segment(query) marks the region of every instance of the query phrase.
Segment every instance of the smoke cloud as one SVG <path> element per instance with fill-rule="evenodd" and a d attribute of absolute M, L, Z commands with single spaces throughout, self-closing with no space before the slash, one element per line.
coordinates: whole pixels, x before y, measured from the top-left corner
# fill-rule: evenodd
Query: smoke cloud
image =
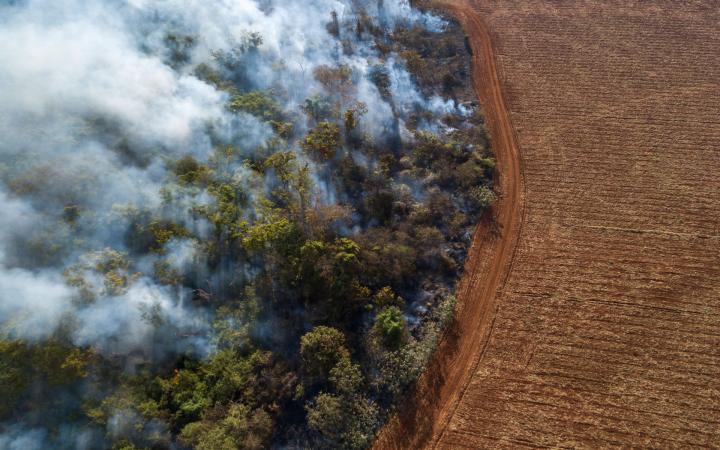
<path fill-rule="evenodd" d="M 128 224 L 116 213 L 119 206 L 154 209 L 160 207 L 159 192 L 166 175 L 165 158 L 191 153 L 204 161 L 217 139 L 253 151 L 273 135 L 269 127 L 248 114 L 229 114 L 225 107 L 228 95 L 194 76 L 191 67 L 211 60 L 213 52 L 230 51 L 253 31 L 263 36 L 259 52 L 241 63 L 255 88 L 285 87 L 290 107 L 320 90 L 312 76 L 313 68 L 326 64 L 347 64 L 360 74 L 367 74 L 374 51 L 359 44 L 354 55 L 344 55 L 326 28 L 331 10 L 342 16 L 353 13 L 350 3 L 330 0 L 257 2 L 251 0 L 225 1 L 64 1 L 32 0 L 0 4 L 0 103 L 0 174 L 5 185 L 0 197 L 3 212 L 0 240 L 0 319 L 3 329 L 15 336 L 36 339 L 51 333 L 66 314 L 74 312 L 73 289 L 65 284 L 62 273 L 86 251 L 101 248 L 125 249 L 121 237 Z M 148 332 L 126 327 L 136 321 L 140 305 L 158 305 L 170 320 L 187 325 L 179 310 L 181 302 L 144 278 L 141 288 L 133 288 L 121 298 L 104 299 L 79 313 L 78 344 L 100 343 L 120 333 L 134 335 L 121 346 L 124 352 L 142 343 Z M 28 255 L 29 239 L 59 224 L 65 205 L 79 205 L 93 213 L 62 238 L 82 237 L 83 243 L 58 242 L 62 249 L 51 262 L 38 264 L 35 255 Z M 392 119 L 392 109 L 366 77 L 359 78 L 357 98 L 371 106 L 363 126 L 372 134 L 385 129 Z M 370 2 L 368 13 L 390 27 L 400 20 L 418 21 L 429 27 L 442 27 L 442 20 L 412 10 L 406 1 Z M 388 63 L 397 108 L 407 111 L 424 102 L 401 63 L 392 58 Z M 196 38 L 186 64 L 176 69 L 169 64 L 167 37 L 169 33 Z M 433 110 L 448 107 L 432 98 Z"/>
<path fill-rule="evenodd" d="M 201 356 L 213 351 L 208 332 L 213 317 L 190 302 L 191 291 L 159 284 L 152 275 L 157 258 L 147 254 L 124 266 L 122 255 L 134 255 L 125 237 L 139 211 L 157 211 L 201 237 L 212 233 L 210 224 L 187 214 L 191 203 L 212 205 L 215 200 L 198 196 L 176 197 L 171 211 L 163 201 L 163 186 L 170 175 L 168 162 L 189 154 L 204 162 L 219 145 L 232 145 L 249 154 L 267 146 L 273 135 L 271 127 L 248 114 L 228 111 L 228 94 L 195 74 L 198 64 L 216 64 L 252 89 L 282 90 L 286 110 L 296 110 L 306 99 L 323 90 L 312 74 L 321 65 L 347 65 L 356 77 L 354 98 L 369 106 L 361 130 L 378 141 L 385 137 L 396 119 L 421 106 L 439 114 L 454 111 L 456 106 L 438 97 L 427 99 L 417 89 L 399 57 L 385 59 L 394 105 L 387 102 L 369 76 L 378 59 L 377 50 L 354 38 L 354 30 L 339 30 L 354 48 L 348 53 L 326 27 L 334 10 L 342 21 L 356 13 L 353 0 L 21 0 L 0 2 L 0 286 L 0 334 L 33 342 L 49 338 L 61 326 L 69 327 L 74 344 L 89 347 L 108 358 L 139 353 L 149 358 L 189 352 Z M 407 0 L 366 1 L 366 12 L 383 26 L 392 27 L 401 22 L 415 23 L 436 31 L 445 25 L 441 19 L 412 9 Z M 174 272 L 215 283 L 198 260 L 197 241 L 178 237 L 165 245 L 165 256 Z M 48 430 L 6 425 L 0 437 L 0 449 L 48 448 Z M 250 198 L 269 189 L 240 166 L 233 166 L 231 176 L 242 181 Z M 111 258 L 114 273 L 131 281 L 117 288 L 108 288 L 108 280 L 93 268 Z M 68 448 L 90 448 L 97 443 L 97 436 L 73 431 Z M 263 40 L 253 51 L 237 52 L 252 40 L 255 32 Z M 324 200 L 332 203 L 335 193 L 324 191 Z M 72 274 L 82 274 L 83 283 L 73 283 Z"/>

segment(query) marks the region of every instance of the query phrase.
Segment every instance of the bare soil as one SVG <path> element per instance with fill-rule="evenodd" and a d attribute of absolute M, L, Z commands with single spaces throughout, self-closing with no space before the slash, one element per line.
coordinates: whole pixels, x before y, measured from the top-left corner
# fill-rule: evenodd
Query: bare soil
<path fill-rule="evenodd" d="M 378 437 L 376 448 L 652 447 L 720 447 L 720 57 L 720 7 L 715 1 L 631 1 L 449 0 L 444 4 L 464 25 L 472 47 L 475 88 L 486 113 L 498 165 L 501 199 L 496 207 L 496 224 L 480 223 L 460 286 L 457 322 L 404 407 Z"/>

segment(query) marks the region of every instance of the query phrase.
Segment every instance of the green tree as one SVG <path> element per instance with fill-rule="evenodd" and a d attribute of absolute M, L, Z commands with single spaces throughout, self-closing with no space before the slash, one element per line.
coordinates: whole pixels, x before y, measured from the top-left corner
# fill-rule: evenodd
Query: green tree
<path fill-rule="evenodd" d="M 258 450 L 266 447 L 273 430 L 273 421 L 269 414 L 262 409 L 253 409 L 241 403 L 231 403 L 219 420 L 207 420 L 186 425 L 182 430 L 180 437 L 183 442 L 198 450 L 234 450 L 239 449 Z"/>
<path fill-rule="evenodd" d="M 267 122 L 274 121 L 280 121 L 282 118 L 282 110 L 280 106 L 267 92 L 259 91 L 253 91 L 245 93 L 237 93 L 232 96 L 228 106 L 233 111 L 243 111 L 253 115 L 262 120 Z"/>
<path fill-rule="evenodd" d="M 295 224 L 288 219 L 278 215 L 274 215 L 247 228 L 242 240 L 243 247 L 247 250 L 254 251 L 263 251 L 274 247 L 280 249 L 292 244 L 295 240 L 297 230 Z"/>
<path fill-rule="evenodd" d="M 376 404 L 365 397 L 359 396 L 351 397 L 326 393 L 320 393 L 314 400 L 306 404 L 307 422 L 308 428 L 316 433 L 314 447 L 318 448 L 355 450 L 367 448 L 372 442 L 378 422 L 378 409 Z"/>
<path fill-rule="evenodd" d="M 301 337 L 301 342 L 300 353 L 304 368 L 309 375 L 327 378 L 331 371 L 341 360 L 349 358 L 349 352 L 346 346 L 345 336 L 338 330 L 334 328 L 325 326 L 318 326 Z"/>
<path fill-rule="evenodd" d="M 44 376 L 49 383 L 55 385 L 70 384 L 80 379 L 85 378 L 88 374 L 88 367 L 93 356 L 92 351 L 80 349 L 56 339 L 52 339 L 37 345 L 32 348 L 32 361 L 33 369 Z"/>
<path fill-rule="evenodd" d="M 338 149 L 340 142 L 340 129 L 336 123 L 327 122 L 320 122 L 314 129 L 310 131 L 301 144 L 304 151 L 312 157 L 321 161 L 326 161 L 332 159 L 335 155 Z"/>
<path fill-rule="evenodd" d="M 360 367 L 348 358 L 343 358 L 331 369 L 329 378 L 332 385 L 337 392 L 347 397 L 355 397 L 361 393 L 363 378 Z"/>
<path fill-rule="evenodd" d="M 381 309 L 390 306 L 394 306 L 399 307 L 403 306 L 405 302 L 403 298 L 395 294 L 391 287 L 385 286 L 376 292 L 373 297 L 373 301 L 374 305 Z"/>
<path fill-rule="evenodd" d="M 397 350 L 407 339 L 408 332 L 407 325 L 401 310 L 395 306 L 391 306 L 384 309 L 376 316 L 373 328 L 374 332 L 378 333 L 381 338 L 384 345 L 391 350 Z"/>

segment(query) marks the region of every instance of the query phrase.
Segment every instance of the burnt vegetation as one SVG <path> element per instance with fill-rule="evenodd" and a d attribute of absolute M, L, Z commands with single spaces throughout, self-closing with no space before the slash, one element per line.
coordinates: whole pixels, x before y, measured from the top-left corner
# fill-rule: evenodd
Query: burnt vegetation
<path fill-rule="evenodd" d="M 192 68 L 197 76 L 226 94 L 230 114 L 250 114 L 272 130 L 273 137 L 254 150 L 219 140 L 206 160 L 190 155 L 164 161 L 168 175 L 160 192 L 163 207 L 153 210 L 129 208 L 116 211 L 132 224 L 123 234 L 123 249 L 104 248 L 86 254 L 65 271 L 66 282 L 80 293 L 76 301 L 90 304 L 103 295 L 122 296 L 144 275 L 173 292 L 188 292 L 187 301 L 212 323 L 209 329 L 173 328 L 151 307 L 142 316 L 157 329 L 152 347 L 141 353 L 115 356 L 71 343 L 72 322 L 42 343 L 0 339 L 0 414 L 8 420 L 29 415 L 48 397 L 58 398 L 63 408 L 87 426 L 108 430 L 104 438 L 114 449 L 165 448 L 231 449 L 238 448 L 368 448 L 380 426 L 420 373 L 453 314 L 455 289 L 477 220 L 495 199 L 491 184 L 495 163 L 489 151 L 482 115 L 473 100 L 463 32 L 452 20 L 439 31 L 403 22 L 389 30 L 361 11 L 349 18 L 328 12 L 328 31 L 348 55 L 367 44 L 379 55 L 366 75 L 392 110 L 393 121 L 381 130 L 373 129 L 373 106 L 357 101 L 358 75 L 349 65 L 322 65 L 309 74 L 323 88 L 291 110 L 283 86 L 256 90 L 242 68 L 262 44 L 262 35 L 251 35 L 232 52 L 216 53 L 214 61 Z M 434 107 L 427 102 L 401 111 L 393 96 L 392 58 L 403 64 L 424 96 L 452 106 Z M 175 68 L 187 67 L 196 37 L 167 35 L 168 63 Z M 191 350 L 170 354 L 152 349 L 198 335 L 206 337 L 211 350 L 205 354 Z M 64 208 L 62 227 L 71 235 L 91 212 L 70 201 Z M 175 260 L 179 242 L 196 249 L 190 262 L 179 267 Z M 37 252 L 52 256 L 54 241 L 36 238 Z M 18 182 L 15 192 L 34 188 Z"/>

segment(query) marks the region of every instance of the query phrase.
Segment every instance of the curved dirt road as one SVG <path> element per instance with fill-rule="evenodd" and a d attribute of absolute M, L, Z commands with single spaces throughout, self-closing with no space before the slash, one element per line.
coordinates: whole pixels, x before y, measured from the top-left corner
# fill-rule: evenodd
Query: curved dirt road
<path fill-rule="evenodd" d="M 394 419 L 383 429 L 374 446 L 378 449 L 393 448 L 415 449 L 433 445 L 441 435 L 465 391 L 472 374 L 481 360 L 493 323 L 497 294 L 502 289 L 511 268 L 517 241 L 522 226 L 524 198 L 521 157 L 502 91 L 492 44 L 488 31 L 481 19 L 465 2 L 437 2 L 445 7 L 460 21 L 468 36 L 473 55 L 473 84 L 484 111 L 497 163 L 496 186 L 500 198 L 493 210 L 494 219 L 487 219 L 478 226 L 458 291 L 457 319 L 452 331 L 441 343 L 408 404 L 402 408 L 402 414 Z"/>
<path fill-rule="evenodd" d="M 720 175 L 720 32 L 720 10 L 716 0 L 658 0 L 651 2 L 619 0 L 445 0 L 445 5 L 463 22 L 473 49 L 475 87 L 484 107 L 499 164 L 501 196 L 497 211 L 498 233 L 481 223 L 460 285 L 457 332 L 443 341 L 409 403 L 378 437 L 376 448 L 720 448 Z"/>

